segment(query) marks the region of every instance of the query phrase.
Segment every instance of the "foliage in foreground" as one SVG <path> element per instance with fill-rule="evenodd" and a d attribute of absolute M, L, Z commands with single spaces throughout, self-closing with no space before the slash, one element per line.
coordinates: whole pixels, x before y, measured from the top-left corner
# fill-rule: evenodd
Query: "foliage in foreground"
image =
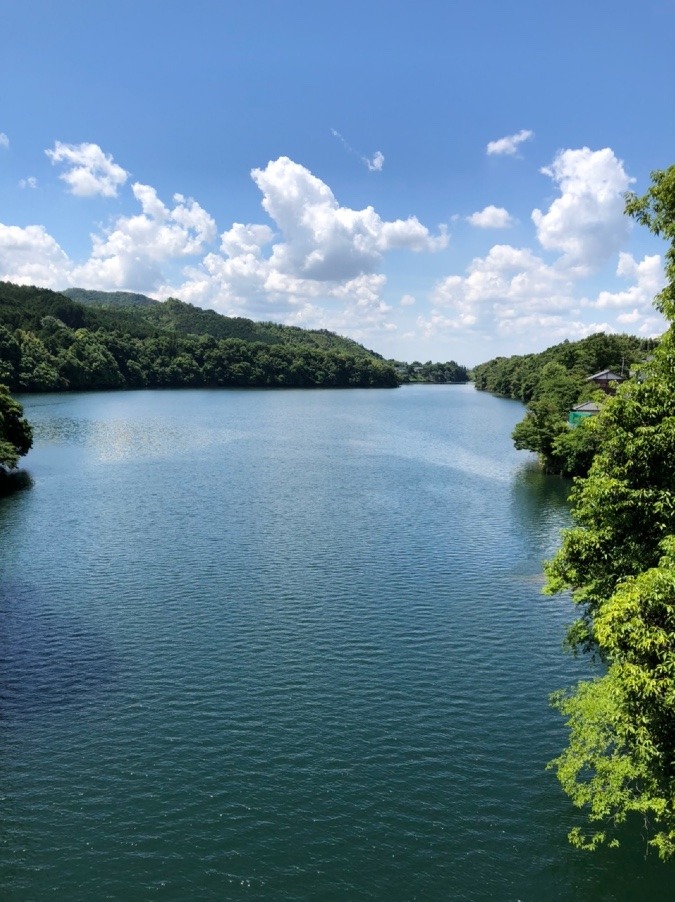
<path fill-rule="evenodd" d="M 0 478 L 5 476 L 5 468 L 11 469 L 16 466 L 20 457 L 26 454 L 32 445 L 32 429 L 24 417 L 21 405 L 9 396 L 9 392 L 6 386 L 0 384 L 0 472 Z"/>
<path fill-rule="evenodd" d="M 655 303 L 672 323 L 656 352 L 646 381 L 625 383 L 595 419 L 600 443 L 587 479 L 577 481 L 572 493 L 574 527 L 565 533 L 560 551 L 547 568 L 547 592 L 570 591 L 581 612 L 567 638 L 574 649 L 592 654 L 604 664 L 604 674 L 554 698 L 554 702 L 567 719 L 570 735 L 569 745 L 552 764 L 566 792 L 587 815 L 587 823 L 574 829 L 569 839 L 580 848 L 593 849 L 602 844 L 619 845 L 622 824 L 631 821 L 642 824 L 648 843 L 666 860 L 675 853 L 675 324 L 675 167 L 653 174 L 653 185 L 643 198 L 628 196 L 627 212 L 671 243 L 666 255 L 667 285 Z"/>

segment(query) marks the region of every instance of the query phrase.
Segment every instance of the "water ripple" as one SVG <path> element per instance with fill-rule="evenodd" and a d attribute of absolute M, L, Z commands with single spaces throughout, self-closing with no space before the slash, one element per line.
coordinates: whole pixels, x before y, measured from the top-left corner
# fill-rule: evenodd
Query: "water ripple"
<path fill-rule="evenodd" d="M 0 841 L 0 879 L 7 899 L 376 899 L 582 899 L 667 898 L 666 873 L 640 857 L 630 837 L 623 858 L 576 856 L 564 840 L 574 816 L 545 765 L 565 740 L 562 725 L 546 703 L 549 692 L 576 679 L 583 666 L 560 655 L 560 643 L 571 614 L 567 602 L 539 596 L 541 559 L 553 549 L 567 520 L 564 483 L 541 477 L 512 450 L 508 436 L 522 408 L 461 387 L 412 388 L 395 392 L 147 392 L 24 399 L 38 439 L 28 459 L 34 487 L 0 505 L 0 780 L 3 814 Z"/>

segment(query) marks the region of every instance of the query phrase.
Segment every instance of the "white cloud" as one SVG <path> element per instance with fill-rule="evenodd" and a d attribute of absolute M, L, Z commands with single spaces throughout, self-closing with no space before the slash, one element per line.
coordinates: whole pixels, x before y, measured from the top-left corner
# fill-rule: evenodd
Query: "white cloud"
<path fill-rule="evenodd" d="M 77 145 L 70 145 L 57 141 L 53 149 L 44 151 L 53 164 L 64 163 L 69 168 L 59 176 L 69 187 L 71 193 L 78 196 L 89 197 L 98 195 L 106 197 L 115 197 L 119 187 L 127 181 L 128 174 L 122 167 L 115 163 L 111 155 L 105 154 L 98 145 L 91 143 L 84 143 Z"/>
<path fill-rule="evenodd" d="M 142 213 L 134 216 L 118 218 L 113 229 L 102 236 L 92 235 L 93 249 L 89 260 L 75 270 L 74 275 L 78 284 L 101 289 L 124 288 L 142 291 L 155 291 L 165 280 L 161 264 L 202 253 L 204 246 L 216 238 L 216 226 L 214 220 L 198 203 L 179 194 L 174 195 L 174 208 L 168 208 L 158 197 L 154 188 L 136 182 L 132 187 L 133 194 L 141 205 Z"/>
<path fill-rule="evenodd" d="M 19 188 L 23 189 L 27 188 L 32 189 L 36 189 L 38 186 L 38 181 L 36 177 L 30 176 L 25 179 L 21 179 L 18 183 Z"/>
<path fill-rule="evenodd" d="M 606 332 L 611 333 L 616 331 L 609 322 L 598 322 L 588 323 L 559 315 L 550 315 L 543 313 L 537 313 L 502 321 L 499 325 L 499 330 L 502 335 L 515 335 L 544 336 L 548 345 L 553 344 L 566 338 L 573 339 L 580 339 L 599 332 Z"/>
<path fill-rule="evenodd" d="M 495 244 L 486 256 L 475 258 L 463 275 L 451 275 L 437 282 L 431 293 L 432 313 L 417 324 L 429 336 L 436 330 L 471 331 L 483 334 L 538 336 L 549 344 L 564 337 L 579 338 L 597 331 L 614 331 L 623 324 L 634 324 L 640 334 L 654 334 L 663 329 L 663 321 L 653 315 L 652 300 L 665 283 L 659 255 L 646 256 L 639 262 L 620 248 L 628 233 L 623 196 L 632 181 L 610 148 L 594 152 L 586 148 L 561 151 L 544 173 L 551 177 L 561 192 L 545 213 L 535 209 L 532 217 L 541 246 L 561 254 L 551 264 L 529 249 Z M 601 290 L 594 300 L 580 296 L 578 283 L 618 253 L 617 276 L 633 283 L 619 291 Z M 588 323 L 584 310 L 603 316 L 615 308 L 616 322 L 599 321 Z"/>
<path fill-rule="evenodd" d="M 623 212 L 624 204 L 623 196 L 633 180 L 626 173 L 622 163 L 609 147 L 595 152 L 587 148 L 561 151 L 550 166 L 540 170 L 554 180 L 562 195 L 554 200 L 545 214 L 536 208 L 532 213 L 532 220 L 536 227 L 538 240 L 544 248 L 563 252 L 559 265 L 568 268 L 580 276 L 587 275 L 601 266 L 620 248 L 628 233 L 629 223 Z"/>
<path fill-rule="evenodd" d="M 629 313 L 624 313 L 617 316 L 617 321 L 623 325 L 630 325 L 634 324 L 639 321 L 642 317 L 642 313 L 636 308 Z"/>
<path fill-rule="evenodd" d="M 504 137 L 494 141 L 489 142 L 486 149 L 488 155 L 515 155 L 520 144 L 534 137 L 534 131 L 524 129 L 515 134 Z"/>
<path fill-rule="evenodd" d="M 566 309 L 573 305 L 570 283 L 564 276 L 527 248 L 516 248 L 509 245 L 494 245 L 485 258 L 475 258 L 469 266 L 465 277 L 456 275 L 449 276 L 436 284 L 432 293 L 432 301 L 436 307 L 495 304 L 530 308 Z"/>
<path fill-rule="evenodd" d="M 513 223 L 513 219 L 505 208 L 488 205 L 482 211 L 476 212 L 467 217 L 467 221 L 473 226 L 481 228 L 495 228 L 500 229 L 510 227 Z"/>
<path fill-rule="evenodd" d="M 369 171 L 381 171 L 383 167 L 385 159 L 383 153 L 379 150 L 370 158 L 361 154 L 353 148 L 340 132 L 335 129 L 331 129 L 331 134 L 340 141 L 342 145 L 349 154 L 359 157 L 361 161 L 365 164 Z"/>
<path fill-rule="evenodd" d="M 249 254 L 259 257 L 263 247 L 271 242 L 274 236 L 272 229 L 266 225 L 257 225 L 234 223 L 230 230 L 223 233 L 221 237 L 221 250 L 230 257 L 234 257 Z"/>
<path fill-rule="evenodd" d="M 228 314 L 243 313 L 299 324 L 329 328 L 359 336 L 378 329 L 394 330 L 388 318 L 393 308 L 382 297 L 387 278 L 377 271 L 386 253 L 393 250 L 434 251 L 448 244 L 444 227 L 435 237 L 413 216 L 405 220 L 383 221 L 371 206 L 359 211 L 340 206 L 328 186 L 302 166 L 284 157 L 250 173 L 262 193 L 262 205 L 274 222 L 275 230 L 265 225 L 236 223 L 222 235 L 220 253 L 208 253 L 200 264 L 187 267 L 183 284 L 161 286 L 160 294 L 175 294 L 191 302 L 213 307 Z M 406 296 L 403 307 L 415 302 L 411 296 Z"/>
<path fill-rule="evenodd" d="M 0 132 L 0 148 L 8 149 L 10 144 L 8 136 L 4 133 Z"/>
<path fill-rule="evenodd" d="M 20 284 L 33 284 L 51 288 L 62 288 L 69 282 L 70 262 L 66 254 L 51 235 L 40 225 L 30 225 L 24 228 L 0 224 L 0 280 L 14 282 Z"/>
<path fill-rule="evenodd" d="M 447 245 L 447 236 L 443 228 L 436 238 L 415 217 L 391 222 L 384 222 L 371 206 L 359 211 L 340 206 L 329 187 L 304 167 L 285 157 L 281 157 L 261 169 L 253 169 L 251 176 L 263 194 L 263 207 L 277 225 L 284 241 L 274 244 L 271 261 L 272 268 L 295 277 L 325 281 L 342 281 L 377 270 L 385 252 L 395 248 L 405 248 L 416 251 L 439 249 Z"/>
<path fill-rule="evenodd" d="M 657 293 L 665 286 L 665 279 L 660 255 L 645 256 L 641 262 L 637 263 L 631 254 L 623 252 L 619 256 L 619 262 L 617 268 L 617 275 L 627 280 L 634 280 L 634 284 L 622 291 L 617 292 L 601 291 L 597 297 L 596 304 L 599 308 L 626 307 L 634 306 L 652 312 L 652 302 Z"/>
<path fill-rule="evenodd" d="M 376 151 L 371 159 L 364 157 L 363 159 L 369 171 L 381 171 L 383 167 L 385 158 L 381 151 Z"/>
<path fill-rule="evenodd" d="M 399 251 L 434 252 L 448 245 L 448 234 L 442 225 L 434 235 L 415 216 L 386 221 L 370 206 L 357 210 L 340 204 L 327 184 L 301 165 L 284 156 L 251 173 L 270 224 L 233 222 L 218 238 L 215 221 L 198 203 L 178 193 L 166 204 L 152 187 L 136 181 L 130 193 L 140 207 L 135 215 L 117 217 L 110 227 L 93 235 L 90 259 L 75 264 L 42 226 L 0 226 L 0 278 L 58 288 L 77 283 L 91 288 L 140 290 L 163 298 L 171 295 L 227 313 L 338 331 L 366 341 L 404 330 L 417 313 L 417 334 L 437 342 L 440 332 L 477 336 L 480 342 L 507 337 L 538 345 L 626 326 L 647 336 L 664 330 L 650 303 L 663 284 L 662 262 L 657 254 L 638 261 L 630 254 L 619 253 L 616 274 L 626 285 L 583 297 L 578 282 L 618 253 L 626 234 L 622 195 L 631 181 L 610 149 L 593 152 L 587 148 L 562 151 L 545 171 L 559 191 L 546 210 L 532 213 L 537 238 L 548 255 L 529 248 L 496 243 L 486 255 L 474 258 L 463 272 L 436 281 L 427 298 L 387 291 L 387 280 L 382 271 L 387 253 Z M 117 165 L 95 145 L 82 145 L 67 156 L 59 143 L 52 153 L 68 168 L 62 177 L 81 193 L 114 194 L 127 177 L 124 170 L 105 187 L 105 177 L 95 160 Z M 477 228 L 505 228 L 515 221 L 506 209 L 490 205 L 465 218 Z M 32 176 L 19 182 L 23 188 L 37 187 L 37 180 Z M 96 148 L 87 156 L 77 156 L 82 148 Z"/>

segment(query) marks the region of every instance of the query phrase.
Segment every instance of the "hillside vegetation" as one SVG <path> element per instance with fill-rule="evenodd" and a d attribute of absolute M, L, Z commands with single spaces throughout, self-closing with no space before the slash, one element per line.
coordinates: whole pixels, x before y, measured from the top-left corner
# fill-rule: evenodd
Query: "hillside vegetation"
<path fill-rule="evenodd" d="M 587 474 L 598 447 L 598 436 L 593 418 L 588 418 L 572 429 L 568 423 L 568 413 L 575 404 L 595 398 L 602 404 L 604 397 L 587 377 L 606 368 L 626 376 L 653 352 L 656 342 L 627 335 L 598 333 L 576 342 L 565 341 L 537 354 L 496 358 L 474 367 L 473 374 L 476 388 L 516 399 L 529 404 L 524 419 L 514 428 L 513 437 L 516 448 L 537 452 L 547 472 L 570 476 L 582 476 Z"/>
<path fill-rule="evenodd" d="M 129 305 L 124 303 L 127 293 L 105 293 L 71 290 L 84 304 L 55 291 L 0 282 L 0 381 L 14 391 L 27 392 L 152 387 L 215 386 L 356 387 L 394 387 L 400 383 L 392 365 L 354 341 L 324 330 L 309 330 L 224 316 L 174 299 L 159 303 L 140 295 L 130 295 Z"/>

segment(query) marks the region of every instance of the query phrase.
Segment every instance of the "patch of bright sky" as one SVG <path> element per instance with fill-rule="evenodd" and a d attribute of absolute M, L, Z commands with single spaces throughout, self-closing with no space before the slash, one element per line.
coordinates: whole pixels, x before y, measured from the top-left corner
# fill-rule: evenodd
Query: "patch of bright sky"
<path fill-rule="evenodd" d="M 225 313 L 335 330 L 397 359 L 451 359 L 470 365 L 493 356 L 531 351 L 601 329 L 653 335 L 664 329 L 650 302 L 663 281 L 662 243 L 623 217 L 623 192 L 648 188 L 650 171 L 673 164 L 673 124 L 662 97 L 675 80 L 675 5 L 669 0 L 568 1 L 563 7 L 532 0 L 371 0 L 317 3 L 300 0 L 199 0 L 118 0 L 107 4 L 30 0 L 1 3 L 0 72 L 5 90 L 0 112 L 0 279 L 60 288 L 70 286 L 141 291 L 160 299 L 172 295 Z"/>

